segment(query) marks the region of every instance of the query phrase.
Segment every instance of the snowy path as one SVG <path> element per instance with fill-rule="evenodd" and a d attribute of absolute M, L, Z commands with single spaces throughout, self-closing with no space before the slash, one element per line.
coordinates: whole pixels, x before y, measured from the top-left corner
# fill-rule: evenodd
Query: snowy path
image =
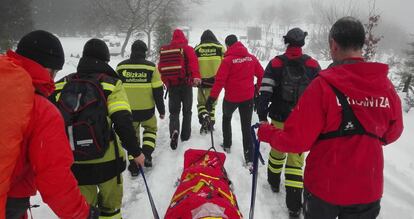
<path fill-rule="evenodd" d="M 391 218 L 414 219 L 414 162 L 412 157 L 414 153 L 413 141 L 414 125 L 414 112 L 404 115 L 405 130 L 400 140 L 396 143 L 388 146 L 384 149 L 385 165 L 385 185 L 380 218 L 386 219 Z M 161 217 L 163 217 L 168 207 L 171 198 L 175 190 L 174 186 L 177 179 L 181 174 L 183 163 L 183 154 L 188 148 L 207 149 L 211 146 L 209 135 L 200 137 L 196 106 L 196 90 L 194 90 L 194 98 L 192 124 L 192 136 L 189 141 L 181 143 L 176 151 L 172 151 L 169 146 L 168 118 L 158 121 L 159 127 L 157 143 L 157 147 L 154 153 L 154 168 L 147 173 L 147 178 L 152 194 Z M 237 110 L 233 116 L 233 144 L 232 153 L 227 156 L 225 166 L 234 185 L 235 192 L 241 211 L 246 219 L 248 216 L 250 203 L 251 175 L 243 166 L 242 145 L 239 115 Z M 273 194 L 267 182 L 267 167 L 259 164 L 259 172 L 257 192 L 255 218 L 268 219 L 287 218 L 287 211 L 285 207 L 285 192 L 283 188 L 279 194 Z M 122 210 L 124 219 L 135 219 L 139 218 L 146 219 L 152 218 L 151 210 L 143 181 L 141 177 L 132 180 L 126 171 L 124 177 L 124 202 Z M 71 53 L 79 53 L 87 39 L 83 38 L 62 38 L 67 60 L 65 67 L 57 77 L 61 77 L 76 70 L 77 59 L 69 57 Z M 43 204 L 39 196 L 32 199 L 32 204 L 41 204 L 40 208 L 33 209 L 33 219 L 51 219 L 56 217 L 50 210 L 47 205 Z M 222 141 L 221 124 L 221 96 L 217 109 L 216 121 L 215 145 L 219 145 Z M 261 152 L 267 163 L 269 147 L 262 144 Z M 196 29 L 191 33 L 197 40 L 201 33 L 202 29 Z M 110 63 L 114 67 L 122 60 L 118 57 L 114 57 Z M 219 34 L 225 35 L 226 29 L 222 29 Z M 253 123 L 257 121 L 257 116 L 253 115 Z M 219 40 L 223 40 L 224 36 L 219 35 Z M 222 151 L 220 147 L 216 147 L 218 151 Z M 195 41 L 190 45 L 196 45 Z"/>
<path fill-rule="evenodd" d="M 163 217 L 175 190 L 175 184 L 182 171 L 184 151 L 190 148 L 207 149 L 211 146 L 209 135 L 203 136 L 199 135 L 199 127 L 195 105 L 193 109 L 192 135 L 191 140 L 184 142 L 180 142 L 176 151 L 172 151 L 169 146 L 168 119 L 158 121 L 159 127 L 157 147 L 154 153 L 154 168 L 147 172 L 147 178 L 152 194 L 161 217 Z M 414 150 L 404 145 L 409 136 L 407 130 L 414 130 L 414 125 L 407 127 L 402 139 L 397 143 L 384 150 L 386 155 L 385 172 L 385 193 L 382 205 L 381 218 L 390 218 L 394 216 L 405 219 L 414 218 L 414 190 L 412 186 L 414 181 L 413 168 L 413 161 L 407 159 L 412 153 L 401 153 L 401 149 L 408 148 L 413 152 Z M 233 144 L 232 153 L 227 155 L 225 166 L 233 183 L 240 209 L 244 216 L 248 217 L 250 203 L 251 177 L 247 169 L 243 168 L 242 144 L 238 112 L 236 111 L 233 118 Z M 276 218 L 287 218 L 287 212 L 285 206 L 285 192 L 283 188 L 279 194 L 272 193 L 267 182 L 266 173 L 266 166 L 259 165 L 259 171 L 256 204 L 255 218 L 271 219 Z M 133 179 L 129 176 L 128 172 L 124 172 L 124 191 L 123 218 L 129 219 L 142 218 L 153 218 L 142 178 L 138 177 Z M 218 105 L 216 131 L 214 135 L 216 146 L 222 142 L 221 123 L 221 101 Z M 34 209 L 34 218 L 55 218 L 43 204 L 41 209 Z M 269 147 L 262 144 L 261 153 L 267 162 Z M 398 167 L 396 161 L 411 163 L 409 168 Z M 412 112 L 407 118 L 414 122 L 414 116 Z M 402 157 L 391 157 L 394 153 Z M 223 150 L 217 147 L 218 152 Z M 389 154 L 386 152 L 396 150 Z M 256 115 L 253 121 L 257 121 Z M 32 203 L 39 203 L 39 200 Z M 193 100 L 196 101 L 196 95 Z"/>

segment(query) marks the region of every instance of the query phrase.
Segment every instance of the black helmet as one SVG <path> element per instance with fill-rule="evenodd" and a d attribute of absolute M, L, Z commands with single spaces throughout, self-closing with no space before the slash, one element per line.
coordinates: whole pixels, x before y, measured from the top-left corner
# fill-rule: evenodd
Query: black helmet
<path fill-rule="evenodd" d="M 289 44 L 291 46 L 297 46 L 302 47 L 305 43 L 305 38 L 308 34 L 308 33 L 299 28 L 294 28 L 290 30 L 289 30 L 287 34 L 284 36 L 283 36 L 285 44 Z"/>

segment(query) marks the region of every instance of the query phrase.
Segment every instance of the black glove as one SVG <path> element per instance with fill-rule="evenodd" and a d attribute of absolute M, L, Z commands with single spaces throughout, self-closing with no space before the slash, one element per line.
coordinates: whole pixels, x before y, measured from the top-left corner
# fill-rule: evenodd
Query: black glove
<path fill-rule="evenodd" d="M 207 111 L 210 112 L 212 111 L 214 102 L 217 100 L 215 99 L 210 96 L 209 96 L 206 102 L 205 106 Z"/>
<path fill-rule="evenodd" d="M 254 112 L 256 112 L 259 105 L 259 98 L 260 97 L 256 96 L 254 98 L 253 108 Z"/>
<path fill-rule="evenodd" d="M 89 214 L 88 219 L 99 219 L 100 211 L 99 209 L 93 206 L 90 206 Z"/>

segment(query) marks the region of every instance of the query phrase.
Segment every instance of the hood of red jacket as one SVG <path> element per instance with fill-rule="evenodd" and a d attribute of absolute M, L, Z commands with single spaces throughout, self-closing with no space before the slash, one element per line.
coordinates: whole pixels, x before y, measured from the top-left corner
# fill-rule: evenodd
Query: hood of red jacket
<path fill-rule="evenodd" d="M 41 93 L 45 96 L 49 96 L 50 95 L 54 92 L 55 88 L 54 82 L 51 77 L 48 71 L 44 67 L 32 60 L 22 56 L 10 50 L 8 51 L 7 52 L 7 56 L 11 58 L 15 64 L 20 66 L 26 70 L 29 74 L 31 76 L 33 85 L 36 89 L 37 91 Z"/>
<path fill-rule="evenodd" d="M 175 29 L 173 33 L 173 35 L 172 39 L 171 44 L 177 44 L 188 45 L 188 41 L 185 36 L 185 35 L 182 30 L 178 29 Z"/>
<path fill-rule="evenodd" d="M 229 47 L 225 54 L 225 56 L 233 56 L 244 57 L 249 55 L 249 53 L 246 47 L 239 41 L 233 44 L 233 45 Z"/>
<path fill-rule="evenodd" d="M 320 72 L 319 76 L 323 78 L 332 85 L 349 97 L 356 98 L 363 98 L 368 96 L 372 96 L 383 92 L 393 88 L 393 86 L 387 76 L 388 72 L 388 65 L 380 63 L 362 62 L 359 62 L 351 64 L 345 64 L 334 66 Z"/>

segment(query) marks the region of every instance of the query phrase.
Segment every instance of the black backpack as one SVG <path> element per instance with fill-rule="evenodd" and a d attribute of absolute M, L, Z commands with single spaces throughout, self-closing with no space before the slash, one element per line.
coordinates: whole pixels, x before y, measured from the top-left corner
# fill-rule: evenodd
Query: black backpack
<path fill-rule="evenodd" d="M 288 59 L 286 56 L 282 55 L 277 57 L 282 60 L 283 64 L 282 77 L 280 87 L 280 95 L 281 99 L 289 105 L 289 112 L 294 108 L 298 101 L 300 97 L 303 93 L 312 80 L 307 74 L 306 69 L 305 63 L 310 57 L 306 55 L 302 55 L 299 59 Z"/>
<path fill-rule="evenodd" d="M 65 85 L 61 91 L 57 106 L 64 118 L 67 135 L 76 161 L 84 161 L 91 160 L 103 157 L 109 146 L 111 131 L 107 118 L 108 114 L 107 105 L 107 100 L 100 82 L 104 74 L 84 75 L 73 74 L 67 77 Z"/>

